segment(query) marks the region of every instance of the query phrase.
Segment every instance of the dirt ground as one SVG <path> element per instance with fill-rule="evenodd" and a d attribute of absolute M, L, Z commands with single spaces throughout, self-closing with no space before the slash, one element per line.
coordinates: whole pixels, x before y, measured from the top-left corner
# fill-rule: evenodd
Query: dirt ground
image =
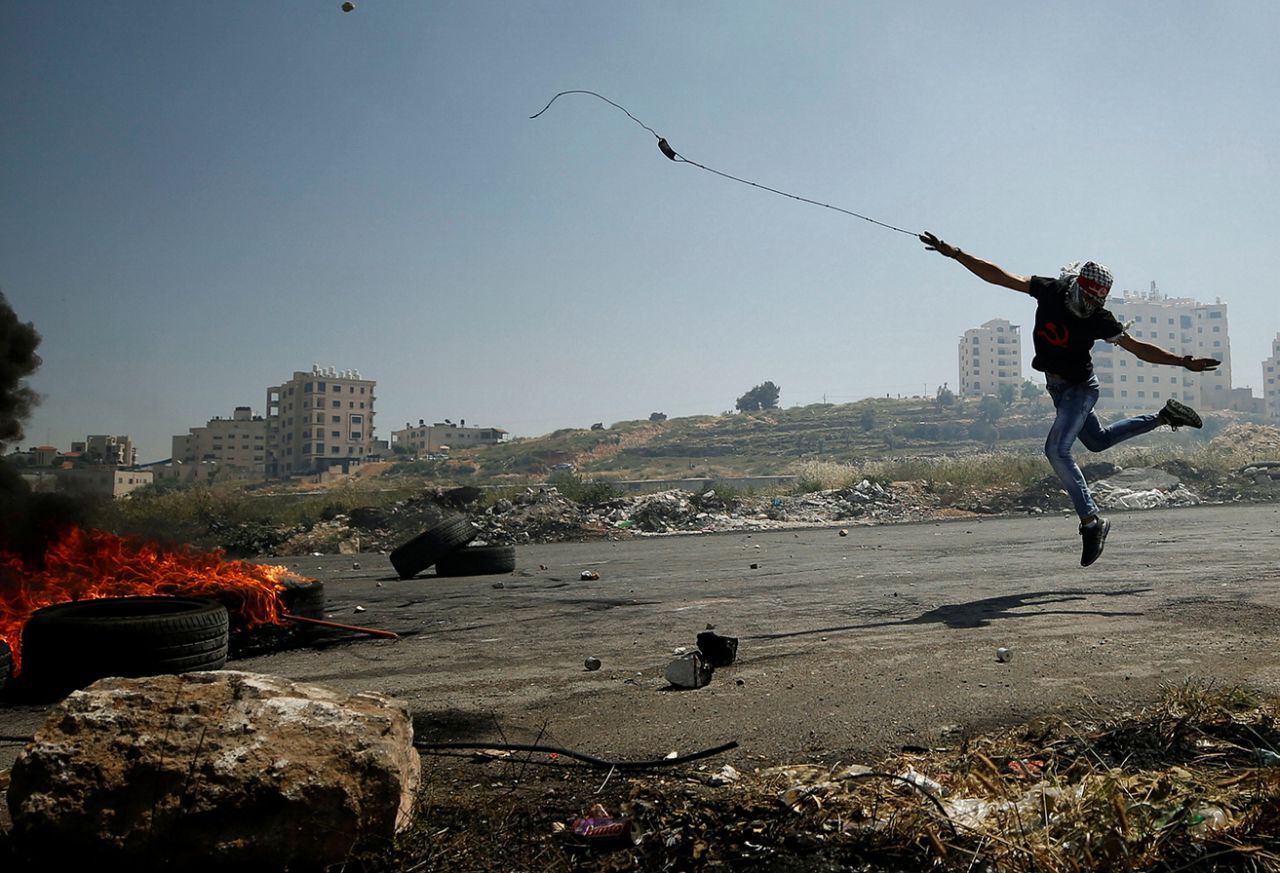
<path fill-rule="evenodd" d="M 325 582 L 330 619 L 394 631 L 397 641 L 323 632 L 304 646 L 236 658 L 227 667 L 394 695 L 408 703 L 421 741 L 546 744 L 614 760 L 654 759 L 737 741 L 737 748 L 708 759 L 712 771 L 726 763 L 743 770 L 784 763 L 869 763 L 904 747 L 930 748 L 1051 715 L 1106 718 L 1157 700 L 1165 687 L 1191 679 L 1280 695 L 1280 506 L 1254 504 L 1117 513 L 1104 556 L 1093 568 L 1080 568 L 1074 520 L 1058 516 L 982 519 L 837 529 L 676 536 L 518 547 L 516 572 L 499 576 L 399 580 L 383 554 L 290 558 L 289 567 Z M 705 688 L 674 691 L 662 676 L 678 648 L 693 649 L 697 633 L 709 628 L 740 639 L 738 663 L 718 670 Z M 489 779 L 481 764 L 424 754 L 424 765 L 438 792 Z M 45 705 L 0 705 L 0 736 L 28 736 L 45 717 Z M 20 746 L 0 744 L 0 770 L 9 767 Z M 598 671 L 583 667 L 588 655 L 601 659 Z M 540 792 L 560 777 L 538 776 Z M 1007 663 L 996 659 L 998 646 L 1012 651 Z M 599 580 L 580 579 L 583 570 L 597 571 Z"/>

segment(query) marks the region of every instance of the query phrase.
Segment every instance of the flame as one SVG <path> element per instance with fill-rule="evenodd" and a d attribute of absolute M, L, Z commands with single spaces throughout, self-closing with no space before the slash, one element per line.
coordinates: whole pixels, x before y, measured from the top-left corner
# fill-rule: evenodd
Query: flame
<path fill-rule="evenodd" d="M 245 561 L 224 559 L 222 551 L 200 551 L 188 546 L 166 548 L 100 531 L 72 528 L 47 548 L 42 567 L 31 567 L 15 555 L 0 550 L 0 637 L 12 650 L 15 676 L 20 668 L 22 628 L 37 609 L 64 602 L 126 596 L 213 596 L 228 607 L 233 628 L 246 628 L 282 623 L 284 580 L 311 581 L 280 565 L 257 565 Z"/>

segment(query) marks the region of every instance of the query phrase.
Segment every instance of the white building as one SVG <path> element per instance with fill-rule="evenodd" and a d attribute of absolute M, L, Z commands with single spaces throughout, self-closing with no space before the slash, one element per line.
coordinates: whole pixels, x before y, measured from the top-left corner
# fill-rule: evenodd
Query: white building
<path fill-rule="evenodd" d="M 1147 293 L 1125 291 L 1122 298 L 1110 300 L 1107 307 L 1126 328 L 1131 337 L 1160 346 L 1174 354 L 1216 358 L 1223 363 L 1215 370 L 1195 373 L 1176 366 L 1150 364 L 1109 343 L 1099 342 L 1093 346 L 1093 360 L 1100 387 L 1099 409 L 1132 412 L 1147 412 L 1161 407 L 1168 398 L 1175 398 L 1201 410 L 1230 408 L 1232 404 L 1230 347 L 1228 335 L 1227 307 L 1220 299 L 1209 305 L 1190 298 L 1170 298 L 1160 293 L 1153 282 Z"/>
<path fill-rule="evenodd" d="M 959 344 L 959 395 L 979 396 L 998 393 L 1001 385 L 1020 387 L 1023 381 L 1022 370 L 1020 327 L 1002 319 L 993 319 L 976 328 L 966 331 Z"/>
<path fill-rule="evenodd" d="M 125 469 L 111 465 L 96 465 L 54 470 L 60 489 L 67 493 L 118 498 L 126 496 L 133 491 L 153 483 L 153 472 L 134 469 Z"/>
<path fill-rule="evenodd" d="M 1265 415 L 1269 421 L 1280 425 L 1280 332 L 1272 342 L 1272 355 L 1263 362 L 1263 398 Z"/>
<path fill-rule="evenodd" d="M 128 435 L 113 436 L 109 435 L 88 435 L 85 441 L 72 443 L 71 453 L 78 453 L 82 460 L 91 463 L 128 467 L 136 464 L 136 449 Z"/>
<path fill-rule="evenodd" d="M 218 471 L 217 478 L 262 477 L 265 469 L 267 423 L 263 417 L 253 415 L 250 406 L 236 407 L 230 420 L 217 417 L 209 420 L 204 427 L 190 428 L 187 435 L 175 435 L 172 439 L 172 459 L 175 465 L 190 467 L 203 463 L 212 463 L 212 468 Z"/>
<path fill-rule="evenodd" d="M 268 388 L 267 395 L 265 472 L 267 477 L 282 477 L 324 471 L 337 465 L 349 470 L 351 463 L 359 463 L 373 451 L 375 381 L 362 379 L 358 371 L 313 367 L 310 372 L 295 371 L 292 379 L 282 385 Z"/>
<path fill-rule="evenodd" d="M 465 427 L 465 419 L 456 424 L 448 420 L 428 425 L 421 419 L 416 427 L 407 422 L 405 429 L 392 431 L 392 446 L 401 446 L 411 454 L 417 455 L 490 445 L 502 442 L 507 438 L 508 432 L 499 428 Z"/>

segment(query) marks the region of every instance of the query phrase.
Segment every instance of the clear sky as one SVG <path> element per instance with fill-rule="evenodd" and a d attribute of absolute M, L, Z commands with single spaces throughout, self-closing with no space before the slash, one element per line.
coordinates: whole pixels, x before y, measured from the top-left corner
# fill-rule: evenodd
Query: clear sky
<path fill-rule="evenodd" d="M 1274 257 L 1280 234 L 1279 3 L 1249 2 L 645 2 L 362 0 L 346 15 L 337 0 L 8 0 L 0 5 L 0 287 L 19 316 L 41 331 L 43 365 L 31 382 L 44 396 L 21 444 L 68 445 L 90 433 L 131 434 L 144 461 L 168 457 L 171 437 L 245 404 L 262 414 L 266 389 L 313 365 L 357 370 L 378 382 L 377 436 L 409 421 L 452 419 L 528 435 L 601 421 L 723 412 L 756 383 L 777 382 L 783 406 L 927 392 L 957 380 L 957 342 L 964 330 L 994 317 L 1030 325 L 1031 299 L 983 283 L 903 234 L 665 160 L 650 134 L 603 101 L 570 94 L 530 121 L 557 91 L 590 88 L 623 105 L 688 158 L 737 176 L 943 238 L 1021 274 L 1053 275 L 1068 261 L 1094 258 L 1112 267 L 1117 287 L 1228 302 L 1235 385 L 1261 390 L 1261 365 L 1280 326 Z"/>

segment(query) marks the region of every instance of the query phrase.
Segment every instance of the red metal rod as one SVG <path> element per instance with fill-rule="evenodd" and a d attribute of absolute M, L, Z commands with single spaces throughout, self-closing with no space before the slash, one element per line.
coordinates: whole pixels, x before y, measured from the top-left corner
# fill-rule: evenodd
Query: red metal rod
<path fill-rule="evenodd" d="M 287 620 L 337 629 L 346 630 L 385 638 L 398 639 L 398 635 L 394 632 L 351 625 L 316 619 L 303 617 L 285 613 L 281 617 Z"/>

